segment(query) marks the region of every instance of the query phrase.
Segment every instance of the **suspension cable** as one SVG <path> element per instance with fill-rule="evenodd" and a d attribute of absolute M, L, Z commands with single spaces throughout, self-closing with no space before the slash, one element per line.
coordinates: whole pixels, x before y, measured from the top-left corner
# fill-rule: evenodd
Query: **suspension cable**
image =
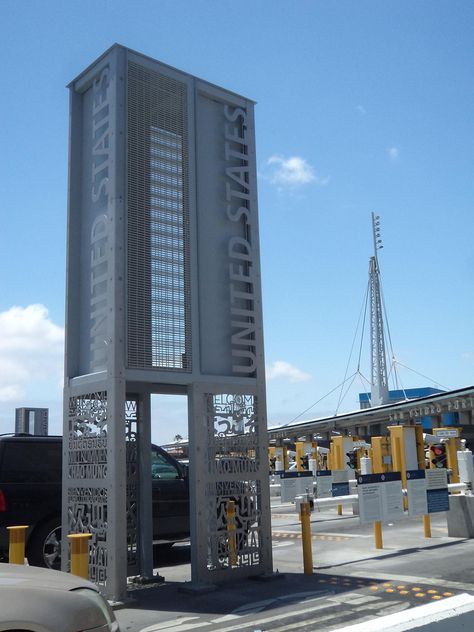
<path fill-rule="evenodd" d="M 357 369 L 359 372 L 362 350 L 363 340 L 364 338 L 365 326 L 367 314 L 368 308 L 367 310 L 370 285 L 370 281 L 368 281 L 366 291 L 365 301 L 364 314 L 364 318 L 361 333 L 361 339 L 359 349 L 359 355 L 358 360 Z"/>
<path fill-rule="evenodd" d="M 350 383 L 346 389 L 346 390 L 342 398 L 340 404 L 344 400 L 348 392 L 357 376 L 357 370 L 353 375 Z M 338 412 L 339 407 L 339 403 L 338 406 L 335 411 L 334 416 L 336 416 Z"/>
<path fill-rule="evenodd" d="M 339 384 L 330 391 L 325 395 L 311 405 L 284 425 L 282 426 L 285 427 L 289 425 L 295 421 L 319 403 L 338 389 L 345 383 L 343 382 Z M 353 377 L 352 374 L 350 377 L 345 380 L 346 381 L 347 381 Z"/>
<path fill-rule="evenodd" d="M 360 310 L 354 335 L 346 368 L 343 381 L 341 386 L 341 390 L 339 396 L 338 403 L 337 401 L 336 411 L 338 410 L 343 398 L 343 386 L 346 380 L 347 375 L 353 352 L 356 339 L 359 329 L 362 314 L 364 313 L 364 320 L 361 332 L 363 337 L 365 322 L 365 314 L 367 307 L 367 300 L 369 287 L 367 286 L 366 294 L 364 299 Z M 358 365 L 360 365 L 360 351 L 359 354 L 359 361 Z"/>
<path fill-rule="evenodd" d="M 434 384 L 446 390 L 452 390 L 448 387 L 443 385 L 429 377 L 405 365 L 399 361 L 396 363 L 403 367 L 428 380 Z"/>

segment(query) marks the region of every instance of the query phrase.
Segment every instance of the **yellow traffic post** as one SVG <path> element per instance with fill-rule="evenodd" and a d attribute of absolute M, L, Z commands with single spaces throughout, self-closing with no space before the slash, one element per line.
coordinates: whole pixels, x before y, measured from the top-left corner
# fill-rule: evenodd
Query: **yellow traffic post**
<path fill-rule="evenodd" d="M 70 534 L 67 536 L 71 544 L 71 574 L 79 576 L 85 579 L 89 579 L 89 540 L 93 535 L 89 533 L 77 533 L 75 534 Z"/>
<path fill-rule="evenodd" d="M 288 470 L 289 466 L 288 450 L 286 444 L 281 446 L 276 446 L 275 449 L 276 464 L 277 462 L 276 470 L 279 471 L 284 470 Z"/>
<path fill-rule="evenodd" d="M 447 442 L 447 463 L 448 467 L 451 471 L 451 483 L 458 483 L 460 482 L 458 462 L 457 459 L 457 451 L 461 449 L 460 438 L 450 437 Z"/>
<path fill-rule="evenodd" d="M 382 473 L 391 471 L 391 461 L 390 444 L 387 438 L 382 436 L 371 437 L 372 450 L 372 471 L 375 473 Z"/>
<path fill-rule="evenodd" d="M 420 424 L 420 426 L 415 426 L 415 436 L 417 456 L 418 465 L 418 469 L 425 469 L 426 467 L 425 449 L 424 444 L 423 432 L 423 428 Z"/>
<path fill-rule="evenodd" d="M 426 468 L 425 448 L 424 447 L 423 430 L 422 426 L 416 426 L 415 429 L 416 444 L 418 464 L 418 469 L 425 470 Z M 431 520 L 429 514 L 425 514 L 423 516 L 423 520 L 424 538 L 431 538 Z"/>
<path fill-rule="evenodd" d="M 372 472 L 375 474 L 380 474 L 386 472 L 391 471 L 391 460 L 390 443 L 386 437 L 372 437 L 371 442 L 372 446 L 371 450 L 372 464 Z M 383 549 L 382 525 L 382 521 L 374 521 L 374 531 L 375 549 Z"/>
<path fill-rule="evenodd" d="M 330 445 L 331 457 L 331 470 L 341 470 L 345 468 L 344 453 L 344 444 L 347 439 L 348 438 L 341 436 L 333 438 Z M 340 503 L 337 507 L 337 512 L 340 517 L 343 513 L 343 507 Z"/>
<path fill-rule="evenodd" d="M 297 471 L 304 471 L 303 461 L 304 455 L 304 442 L 302 441 L 297 441 L 296 443 L 295 441 L 296 463 L 296 467 Z"/>
<path fill-rule="evenodd" d="M 229 566 L 237 566 L 237 557 L 236 534 L 235 513 L 236 515 L 235 505 L 235 501 L 229 500 L 227 503 L 227 531 L 228 539 L 229 561 Z"/>
<path fill-rule="evenodd" d="M 313 567 L 312 546 L 310 522 L 310 502 L 300 502 L 300 517 L 302 532 L 303 562 L 304 574 L 309 575 L 313 574 Z"/>
<path fill-rule="evenodd" d="M 275 447 L 269 447 L 268 450 L 269 464 L 269 468 L 270 472 L 274 471 L 275 467 L 276 456 L 275 455 Z"/>
<path fill-rule="evenodd" d="M 375 548 L 378 549 L 383 549 L 382 527 L 382 525 L 381 521 L 375 521 L 374 524 L 374 528 Z"/>
<path fill-rule="evenodd" d="M 431 526 L 430 515 L 426 513 L 423 517 L 424 537 L 427 538 L 431 538 Z"/>
<path fill-rule="evenodd" d="M 419 469 L 419 430 L 417 435 L 416 426 L 405 426 L 400 425 L 388 427 L 390 434 L 393 471 L 401 473 L 402 487 L 407 489 L 407 470 L 412 470 Z M 405 495 L 404 500 L 404 509 L 408 510 L 408 499 Z"/>
<path fill-rule="evenodd" d="M 28 525 L 20 525 L 18 526 L 11 526 L 7 527 L 9 534 L 9 563 L 24 565 L 25 559 L 25 535 Z"/>
<path fill-rule="evenodd" d="M 460 435 L 461 429 L 454 427 L 450 428 L 445 427 L 434 429 L 434 434 L 440 437 L 440 442 L 443 437 L 446 448 L 447 468 L 451 470 L 450 483 L 460 483 L 459 470 L 457 458 L 457 453 L 461 448 L 461 444 Z M 457 436 L 452 436 L 455 432 Z"/>

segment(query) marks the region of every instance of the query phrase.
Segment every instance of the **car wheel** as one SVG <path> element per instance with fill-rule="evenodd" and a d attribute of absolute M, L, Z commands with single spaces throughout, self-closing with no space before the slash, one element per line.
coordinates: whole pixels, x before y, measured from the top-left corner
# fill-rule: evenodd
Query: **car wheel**
<path fill-rule="evenodd" d="M 45 523 L 36 529 L 31 538 L 28 547 L 28 560 L 31 565 L 44 567 L 59 570 L 61 569 L 61 526 L 60 519 L 56 518 Z"/>

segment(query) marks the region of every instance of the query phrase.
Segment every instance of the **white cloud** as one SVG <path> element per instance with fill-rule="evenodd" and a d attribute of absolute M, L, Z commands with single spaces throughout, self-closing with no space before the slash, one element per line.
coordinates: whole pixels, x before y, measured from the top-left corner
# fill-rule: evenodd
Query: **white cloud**
<path fill-rule="evenodd" d="M 387 152 L 389 157 L 391 161 L 397 161 L 399 157 L 400 153 L 399 148 L 395 146 L 394 146 L 387 148 Z"/>
<path fill-rule="evenodd" d="M 62 375 L 64 344 L 64 330 L 50 320 L 46 306 L 39 304 L 35 304 L 24 307 L 12 307 L 8 310 L 0 313 L 0 402 L 18 402 L 28 393 L 30 388 L 37 382 L 53 381 L 54 387 L 58 391 Z"/>
<path fill-rule="evenodd" d="M 268 380 L 280 378 L 286 378 L 290 383 L 305 382 L 312 379 L 311 375 L 295 367 L 289 363 L 284 361 L 276 361 L 266 368 L 266 376 Z"/>
<path fill-rule="evenodd" d="M 312 167 L 304 158 L 297 156 L 293 156 L 288 158 L 278 155 L 273 155 L 268 159 L 267 163 L 271 168 L 270 182 L 282 186 L 292 187 L 305 185 L 313 182 L 322 186 L 328 184 L 330 177 L 322 177 L 317 175 Z"/>

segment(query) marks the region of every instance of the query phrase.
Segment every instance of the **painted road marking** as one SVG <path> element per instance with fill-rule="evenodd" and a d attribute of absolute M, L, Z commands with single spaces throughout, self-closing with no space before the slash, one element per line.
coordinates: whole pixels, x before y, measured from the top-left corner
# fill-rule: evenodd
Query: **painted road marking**
<path fill-rule="evenodd" d="M 195 629 L 218 624 L 220 632 L 240 632 L 249 628 L 262 625 L 272 624 L 272 632 L 283 632 L 313 625 L 317 628 L 318 624 L 340 617 L 350 616 L 351 612 L 376 611 L 377 616 L 385 616 L 413 608 L 410 598 L 433 600 L 437 601 L 452 596 L 453 592 L 445 592 L 441 597 L 433 587 L 423 592 L 421 586 L 396 585 L 396 590 L 391 583 L 382 581 L 378 584 L 358 586 L 358 591 L 368 590 L 396 593 L 409 596 L 402 601 L 390 600 L 384 606 L 383 595 L 364 594 L 356 591 L 326 595 L 320 591 L 311 591 L 291 594 L 243 605 L 229 614 L 206 621 L 199 621 L 200 617 L 182 617 L 143 628 L 140 632 L 187 632 Z M 267 608 L 276 608 L 287 603 L 293 600 L 296 606 L 305 604 L 309 606 L 287 612 L 279 612 L 261 619 L 257 616 L 253 622 L 242 621 L 243 617 L 257 615 Z M 347 587 L 347 583 L 360 583 L 360 579 L 329 576 L 327 579 L 318 579 L 318 582 Z M 319 611 L 333 608 L 336 603 L 338 607 L 336 613 L 323 614 L 317 618 L 311 618 L 295 621 L 295 617 L 314 616 Z M 227 627 L 221 627 L 222 623 L 236 623 Z M 286 623 L 283 622 L 291 617 L 293 621 Z M 274 627 L 275 623 L 280 623 L 279 627 Z M 295 603 L 299 600 L 304 603 Z M 357 622 L 362 624 L 363 619 Z"/>
<path fill-rule="evenodd" d="M 167 630 L 170 632 L 185 632 L 189 630 L 201 627 L 209 626 L 210 622 L 200 622 L 196 621 L 190 624 L 185 623 L 191 620 L 199 619 L 199 617 L 184 617 L 155 624 L 141 629 L 140 632 L 159 632 L 163 630 Z"/>
<path fill-rule="evenodd" d="M 272 531 L 272 538 L 278 538 L 301 539 L 303 534 L 297 532 L 291 531 Z M 312 534 L 311 538 L 312 540 L 329 541 L 341 541 L 350 540 L 349 536 L 330 536 L 326 534 Z"/>
<path fill-rule="evenodd" d="M 291 546 L 295 545 L 294 544 L 294 542 L 276 542 L 278 543 L 273 543 L 272 546 L 273 549 Z"/>
<path fill-rule="evenodd" d="M 356 605 L 359 605 L 368 603 L 374 601 L 379 601 L 382 599 L 380 596 L 370 595 L 366 595 L 353 600 L 349 603 Z"/>

